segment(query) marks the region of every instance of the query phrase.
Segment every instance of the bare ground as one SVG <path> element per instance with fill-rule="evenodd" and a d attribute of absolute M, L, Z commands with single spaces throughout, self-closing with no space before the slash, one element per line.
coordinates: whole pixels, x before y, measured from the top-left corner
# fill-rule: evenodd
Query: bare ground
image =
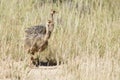
<path fill-rule="evenodd" d="M 27 79 L 30 80 L 46 80 L 44 79 L 49 80 L 54 80 L 52 79 L 57 80 L 63 80 L 63 77 L 59 75 L 63 75 L 61 74 L 63 73 L 62 66 L 52 66 L 50 67 L 43 67 L 35 68 L 31 69 L 28 75 Z"/>

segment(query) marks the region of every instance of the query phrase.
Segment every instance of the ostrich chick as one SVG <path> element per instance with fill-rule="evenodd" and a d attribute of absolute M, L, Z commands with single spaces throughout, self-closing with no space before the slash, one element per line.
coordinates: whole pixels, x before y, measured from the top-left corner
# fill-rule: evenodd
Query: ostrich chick
<path fill-rule="evenodd" d="M 47 47 L 48 45 L 48 41 L 54 28 L 54 18 L 53 17 L 56 12 L 57 11 L 53 11 L 52 9 L 51 14 L 51 19 L 47 21 L 46 26 L 40 25 L 31 27 L 26 29 L 25 32 L 26 33 L 25 38 L 25 48 L 30 55 L 31 53 L 31 59 L 32 63 L 33 63 L 35 59 L 32 57 L 36 54 L 35 53 L 44 51 Z"/>

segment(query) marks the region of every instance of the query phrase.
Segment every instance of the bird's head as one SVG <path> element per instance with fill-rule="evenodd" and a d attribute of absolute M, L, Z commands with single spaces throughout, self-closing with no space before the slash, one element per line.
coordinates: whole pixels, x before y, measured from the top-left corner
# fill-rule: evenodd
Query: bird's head
<path fill-rule="evenodd" d="M 50 20 L 48 20 L 47 23 L 47 27 L 50 32 L 52 32 L 54 27 L 54 23 Z"/>
<path fill-rule="evenodd" d="M 54 11 L 56 10 L 51 9 L 51 15 L 53 15 L 58 12 Z"/>

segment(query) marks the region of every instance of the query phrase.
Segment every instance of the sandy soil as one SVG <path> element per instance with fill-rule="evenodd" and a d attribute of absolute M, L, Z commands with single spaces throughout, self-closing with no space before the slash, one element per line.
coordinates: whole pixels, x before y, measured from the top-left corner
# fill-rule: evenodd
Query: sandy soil
<path fill-rule="evenodd" d="M 64 80 L 63 75 L 62 77 L 63 73 L 62 67 L 64 66 L 51 66 L 47 67 L 41 66 L 37 68 L 32 68 L 29 73 L 27 79 L 28 80 Z"/>

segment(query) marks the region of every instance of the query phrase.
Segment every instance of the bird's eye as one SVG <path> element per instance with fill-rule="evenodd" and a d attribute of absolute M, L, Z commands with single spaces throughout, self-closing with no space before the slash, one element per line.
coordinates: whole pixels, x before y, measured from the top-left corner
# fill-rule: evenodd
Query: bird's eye
<path fill-rule="evenodd" d="M 51 20 L 48 20 L 48 23 L 51 23 Z"/>
<path fill-rule="evenodd" d="M 53 11 L 54 14 L 56 11 Z"/>

